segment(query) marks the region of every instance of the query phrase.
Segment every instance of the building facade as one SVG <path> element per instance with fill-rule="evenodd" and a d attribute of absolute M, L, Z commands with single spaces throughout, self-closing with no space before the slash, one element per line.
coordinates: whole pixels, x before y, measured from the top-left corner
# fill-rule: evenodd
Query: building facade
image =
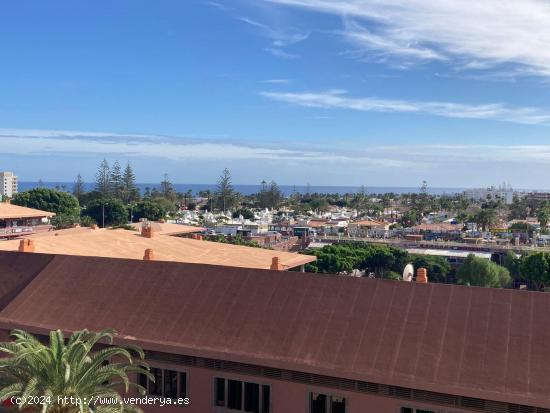
<path fill-rule="evenodd" d="M 0 197 L 5 197 L 12 198 L 18 191 L 18 179 L 16 175 L 12 172 L 3 171 L 5 172 L 0 172 Z"/>

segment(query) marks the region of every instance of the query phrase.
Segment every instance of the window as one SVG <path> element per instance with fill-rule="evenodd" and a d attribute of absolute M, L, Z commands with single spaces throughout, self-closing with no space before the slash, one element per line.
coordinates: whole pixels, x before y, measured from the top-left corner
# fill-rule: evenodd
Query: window
<path fill-rule="evenodd" d="M 174 399 L 187 397 L 187 374 L 184 372 L 170 370 L 166 370 L 158 368 L 151 368 L 150 371 L 154 377 L 155 381 L 148 380 L 145 375 L 141 374 L 138 383 L 147 390 L 147 393 L 153 396 L 164 397 Z"/>
<path fill-rule="evenodd" d="M 401 407 L 400 413 L 436 413 L 432 410 L 418 409 L 410 407 Z"/>
<path fill-rule="evenodd" d="M 317 393 L 311 392 L 310 395 L 310 413 L 346 413 L 346 402 L 344 397 L 341 397 Z"/>
<path fill-rule="evenodd" d="M 269 385 L 261 385 L 257 383 L 247 382 L 232 379 L 216 378 L 214 383 L 215 391 L 215 405 L 225 407 L 229 410 L 252 413 L 271 413 L 270 405 L 271 389 Z"/>

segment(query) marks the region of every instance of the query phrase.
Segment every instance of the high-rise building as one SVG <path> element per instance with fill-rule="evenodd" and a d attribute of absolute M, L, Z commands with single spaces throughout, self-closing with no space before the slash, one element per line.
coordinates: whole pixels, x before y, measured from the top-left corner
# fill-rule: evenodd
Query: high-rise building
<path fill-rule="evenodd" d="M 18 191 L 18 178 L 13 172 L 9 172 L 5 171 L 6 172 L 0 172 L 0 196 L 5 197 L 13 197 Z"/>

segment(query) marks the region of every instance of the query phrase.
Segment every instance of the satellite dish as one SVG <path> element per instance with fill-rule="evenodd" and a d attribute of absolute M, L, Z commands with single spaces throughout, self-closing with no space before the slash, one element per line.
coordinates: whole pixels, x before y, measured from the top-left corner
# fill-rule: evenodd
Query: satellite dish
<path fill-rule="evenodd" d="M 405 266 L 402 277 L 403 281 L 411 282 L 413 278 L 414 274 L 414 269 L 413 265 L 409 263 Z"/>

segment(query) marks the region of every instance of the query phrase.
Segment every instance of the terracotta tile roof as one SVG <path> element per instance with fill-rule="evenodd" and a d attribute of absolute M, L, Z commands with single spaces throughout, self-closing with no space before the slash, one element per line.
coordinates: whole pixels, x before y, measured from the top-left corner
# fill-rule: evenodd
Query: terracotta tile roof
<path fill-rule="evenodd" d="M 151 226 L 156 234 L 165 235 L 172 235 L 194 233 L 205 231 L 203 227 L 199 227 L 187 225 L 166 223 L 154 222 L 148 222 L 147 224 Z M 139 231 L 145 223 L 141 222 L 130 224 Z"/>
<path fill-rule="evenodd" d="M 55 213 L 24 207 L 4 202 L 0 202 L 0 219 L 26 218 L 32 218 L 51 217 L 56 215 Z"/>
<path fill-rule="evenodd" d="M 143 259 L 145 249 L 153 248 L 155 259 L 162 261 L 170 261 L 234 266 L 239 267 L 269 269 L 274 256 L 278 256 L 285 269 L 297 267 L 315 260 L 313 256 L 248 247 L 155 234 L 152 239 L 143 237 L 137 232 L 121 229 L 114 230 L 102 229 L 75 228 L 61 231 L 54 231 L 35 236 L 35 251 L 40 253 L 106 257 L 113 258 Z M 20 240 L 0 241 L 0 250 L 11 251 L 17 251 Z"/>
<path fill-rule="evenodd" d="M 550 364 L 547 357 L 550 352 L 550 294 L 543 293 L 437 284 L 420 284 L 371 279 L 270 271 L 189 264 L 66 256 L 56 256 L 25 290 L 0 313 L 1 325 L 7 328 L 18 326 L 37 332 L 60 328 L 70 331 L 86 327 L 95 330 L 111 327 L 122 333 L 122 339 L 152 350 L 233 361 L 466 396 L 550 408 Z M 0 253 L 1 264 L 7 253 Z"/>
<path fill-rule="evenodd" d="M 380 227 L 383 228 L 387 226 L 392 225 L 390 223 L 373 220 L 359 220 L 361 221 L 350 222 L 350 224 L 354 224 L 360 226 Z"/>

